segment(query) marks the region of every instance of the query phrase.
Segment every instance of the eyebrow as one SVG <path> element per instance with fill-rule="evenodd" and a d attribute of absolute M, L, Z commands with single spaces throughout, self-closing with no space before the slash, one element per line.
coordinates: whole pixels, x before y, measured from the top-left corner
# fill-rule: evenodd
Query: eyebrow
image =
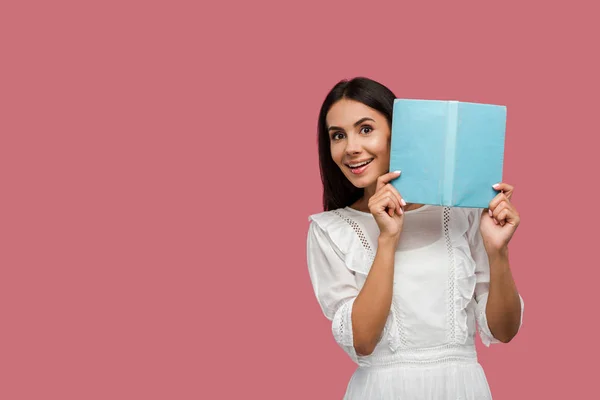
<path fill-rule="evenodd" d="M 369 120 L 375 122 L 377 122 L 373 119 L 368 117 L 366 117 L 362 118 L 354 123 L 354 127 L 356 127 L 364 122 Z M 328 129 L 328 131 L 335 130 L 343 130 L 342 128 L 335 126 L 330 126 Z"/>

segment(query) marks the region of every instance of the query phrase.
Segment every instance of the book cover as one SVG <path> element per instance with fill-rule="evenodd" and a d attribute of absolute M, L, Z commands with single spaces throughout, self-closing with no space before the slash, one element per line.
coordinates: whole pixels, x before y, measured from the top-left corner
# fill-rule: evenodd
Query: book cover
<path fill-rule="evenodd" d="M 394 103 L 391 134 L 390 171 L 402 170 L 400 177 L 391 182 L 407 202 L 412 203 L 457 207 L 486 208 L 498 192 L 491 188 L 493 184 L 502 182 L 507 107 L 500 105 L 473 103 L 460 101 L 396 99 Z"/>

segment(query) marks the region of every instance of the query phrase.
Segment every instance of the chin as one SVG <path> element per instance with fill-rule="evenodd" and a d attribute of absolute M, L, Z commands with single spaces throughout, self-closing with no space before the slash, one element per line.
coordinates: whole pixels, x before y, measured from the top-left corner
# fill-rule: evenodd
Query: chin
<path fill-rule="evenodd" d="M 360 177 L 360 178 L 352 176 L 348 176 L 346 175 L 347 178 L 355 187 L 363 189 L 368 187 L 372 185 L 372 184 L 376 182 L 376 178 L 374 179 L 371 178 L 366 176 L 364 177 Z"/>

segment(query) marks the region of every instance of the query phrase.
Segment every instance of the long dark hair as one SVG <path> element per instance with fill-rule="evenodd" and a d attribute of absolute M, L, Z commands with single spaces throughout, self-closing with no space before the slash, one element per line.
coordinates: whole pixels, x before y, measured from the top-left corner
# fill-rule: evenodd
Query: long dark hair
<path fill-rule="evenodd" d="M 323 186 L 323 205 L 324 211 L 331 210 L 351 205 L 364 195 L 364 189 L 355 187 L 346 177 L 331 157 L 330 139 L 326 122 L 326 116 L 333 104 L 342 99 L 349 99 L 360 102 L 382 113 L 386 118 L 391 129 L 393 106 L 395 96 L 393 92 L 383 85 L 371 79 L 363 77 L 357 77 L 350 80 L 342 80 L 335 85 L 327 95 L 320 110 L 318 121 L 318 147 L 321 179 Z"/>

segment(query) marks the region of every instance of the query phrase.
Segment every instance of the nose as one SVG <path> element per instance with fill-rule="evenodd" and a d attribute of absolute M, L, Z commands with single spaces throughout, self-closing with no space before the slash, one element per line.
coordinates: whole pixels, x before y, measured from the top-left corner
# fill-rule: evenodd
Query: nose
<path fill-rule="evenodd" d="M 354 137 L 354 135 L 348 135 L 346 148 L 345 150 L 348 155 L 360 153 L 361 148 L 360 145 L 358 138 Z"/>

